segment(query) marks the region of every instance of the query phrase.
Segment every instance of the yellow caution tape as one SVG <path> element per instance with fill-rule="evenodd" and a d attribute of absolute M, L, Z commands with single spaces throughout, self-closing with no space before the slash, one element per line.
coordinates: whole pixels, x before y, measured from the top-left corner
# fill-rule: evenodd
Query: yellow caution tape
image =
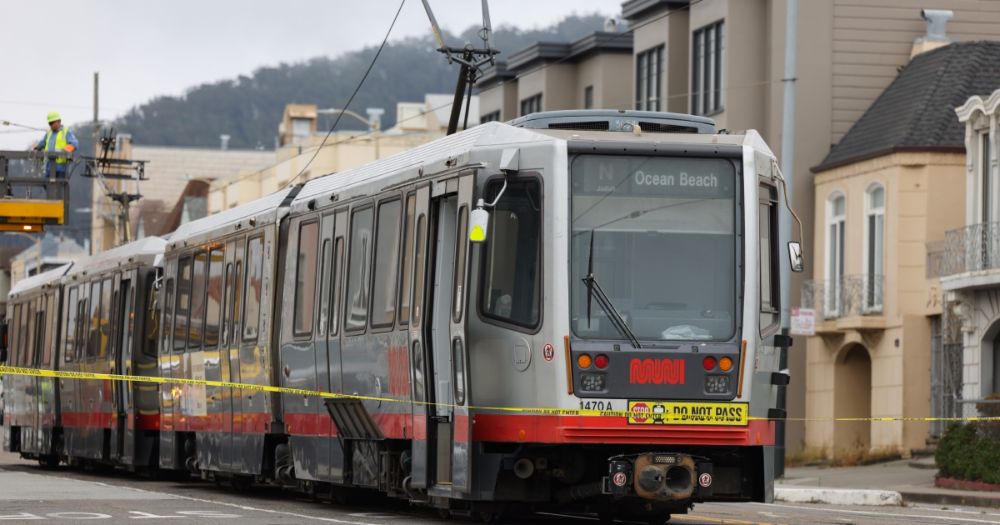
<path fill-rule="evenodd" d="M 0 376 L 5 375 L 27 376 L 60 379 L 97 380 L 179 385 L 209 386 L 333 399 L 345 399 L 386 403 L 397 403 L 421 406 L 437 406 L 449 408 L 463 408 L 471 410 L 543 415 L 629 418 L 629 424 L 669 424 L 745 426 L 750 420 L 799 421 L 888 422 L 909 421 L 1000 421 L 1000 416 L 936 417 L 848 417 L 826 418 L 771 418 L 747 415 L 746 411 L 747 403 L 737 402 L 632 401 L 627 404 L 631 409 L 638 403 L 662 404 L 667 410 L 659 414 L 653 412 L 638 414 L 632 410 L 606 410 L 539 407 L 469 406 L 402 399 L 390 397 L 338 393 L 269 385 L 213 380 L 90 372 L 62 371 L 0 365 Z M 739 414 L 724 413 L 721 419 L 716 419 L 712 414 L 697 411 L 743 407 Z"/>

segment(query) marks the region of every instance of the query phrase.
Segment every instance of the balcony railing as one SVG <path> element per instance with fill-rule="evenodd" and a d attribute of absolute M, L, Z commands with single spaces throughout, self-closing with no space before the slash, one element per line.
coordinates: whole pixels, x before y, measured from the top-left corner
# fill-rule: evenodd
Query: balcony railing
<path fill-rule="evenodd" d="M 805 282 L 802 289 L 801 303 L 803 307 L 815 309 L 825 319 L 833 319 L 856 316 L 881 314 L 883 309 L 884 285 L 884 275 L 852 275 L 833 280 L 814 280 Z"/>
<path fill-rule="evenodd" d="M 945 255 L 942 275 L 952 275 L 961 273 L 993 269 L 1000 269 L 1000 222 L 992 222 L 975 224 L 946 232 L 945 241 Z"/>

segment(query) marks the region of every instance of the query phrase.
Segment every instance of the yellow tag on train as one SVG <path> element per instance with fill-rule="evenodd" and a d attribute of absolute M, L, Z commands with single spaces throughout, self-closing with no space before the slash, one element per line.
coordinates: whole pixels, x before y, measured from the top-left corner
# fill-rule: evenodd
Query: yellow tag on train
<path fill-rule="evenodd" d="M 661 401 L 643 401 L 628 401 L 628 424 L 641 425 L 706 425 L 729 426 L 746 426 L 748 422 L 748 403 L 679 402 Z"/>

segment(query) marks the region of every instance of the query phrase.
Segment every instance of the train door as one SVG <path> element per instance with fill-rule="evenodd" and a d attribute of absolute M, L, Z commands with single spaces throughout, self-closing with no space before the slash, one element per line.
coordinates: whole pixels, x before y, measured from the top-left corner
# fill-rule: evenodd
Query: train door
<path fill-rule="evenodd" d="M 430 187 L 426 186 L 416 191 L 413 238 L 414 242 L 413 288 L 410 315 L 410 343 L 413 395 L 412 415 L 414 422 L 414 432 L 412 442 L 412 460 L 410 478 L 410 487 L 422 490 L 428 486 L 430 452 L 428 445 L 429 418 L 433 409 L 425 403 L 433 397 L 428 390 L 434 383 L 427 379 L 431 376 L 426 352 L 429 346 L 425 340 L 427 324 L 425 293 L 427 286 L 428 254 L 429 240 L 428 236 Z"/>
<path fill-rule="evenodd" d="M 467 232 L 468 211 L 471 204 L 473 177 L 469 174 L 446 182 L 445 195 L 432 200 L 431 207 L 435 222 L 432 246 L 434 268 L 431 274 L 429 336 L 434 406 L 431 415 L 435 460 L 435 482 L 441 485 L 450 485 L 452 494 L 468 492 L 471 486 L 471 422 L 467 406 L 466 368 L 467 364 L 464 324 L 468 245 Z"/>
<path fill-rule="evenodd" d="M 131 354 L 130 341 L 128 341 L 126 324 L 129 320 L 128 294 L 130 290 L 131 282 L 128 275 L 115 274 L 113 285 L 110 325 L 110 354 L 113 365 L 113 374 L 125 374 L 130 370 Z M 129 384 L 122 381 L 112 381 L 113 401 L 114 406 L 112 411 L 114 419 L 111 432 L 112 436 L 112 456 L 119 461 L 125 461 L 128 424 L 129 407 L 131 398 Z"/>
<path fill-rule="evenodd" d="M 231 280 L 232 298 L 227 307 L 229 311 L 227 350 L 222 357 L 226 364 L 222 378 L 233 383 L 241 383 L 240 358 L 240 340 L 242 332 L 242 318 L 244 297 L 245 249 L 245 238 L 241 237 L 229 242 L 226 252 L 227 258 L 231 255 L 232 271 Z M 238 433 L 242 411 L 242 390 L 235 388 L 226 388 L 225 416 L 223 422 L 223 437 L 222 465 L 229 470 L 238 469 L 241 463 L 234 436 Z"/>
<path fill-rule="evenodd" d="M 32 452 L 38 453 L 40 442 L 40 417 L 39 410 L 41 402 L 41 386 L 44 378 L 38 377 L 29 377 L 31 389 L 27 411 L 28 421 L 26 426 L 28 430 L 26 434 L 27 440 L 22 442 L 22 446 Z M 42 344 L 45 329 L 44 324 L 44 296 L 40 296 L 30 300 L 31 307 L 29 311 L 31 316 L 29 320 L 31 333 L 29 341 L 30 346 L 28 367 L 39 369 Z"/>
<path fill-rule="evenodd" d="M 340 281 L 339 276 L 343 266 L 342 258 L 346 228 L 346 211 L 324 216 L 321 223 L 320 282 L 320 308 L 317 325 L 317 338 L 321 343 L 317 350 L 316 363 L 316 385 L 318 390 L 326 392 L 342 392 L 342 365 L 337 312 L 337 296 L 340 290 Z M 325 439 L 327 450 L 321 456 L 326 462 L 318 467 L 322 478 L 343 481 L 342 456 L 339 443 L 333 439 L 333 427 L 331 419 L 327 417 L 323 399 L 315 399 L 315 405 L 320 426 L 319 432 Z"/>

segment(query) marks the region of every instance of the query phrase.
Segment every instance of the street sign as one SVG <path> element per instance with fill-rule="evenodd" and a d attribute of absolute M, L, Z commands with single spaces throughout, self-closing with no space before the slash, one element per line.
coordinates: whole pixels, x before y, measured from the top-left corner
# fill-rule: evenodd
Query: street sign
<path fill-rule="evenodd" d="M 811 336 L 815 335 L 815 310 L 810 308 L 793 308 L 791 312 L 791 322 L 790 331 L 792 335 L 796 335 Z"/>

